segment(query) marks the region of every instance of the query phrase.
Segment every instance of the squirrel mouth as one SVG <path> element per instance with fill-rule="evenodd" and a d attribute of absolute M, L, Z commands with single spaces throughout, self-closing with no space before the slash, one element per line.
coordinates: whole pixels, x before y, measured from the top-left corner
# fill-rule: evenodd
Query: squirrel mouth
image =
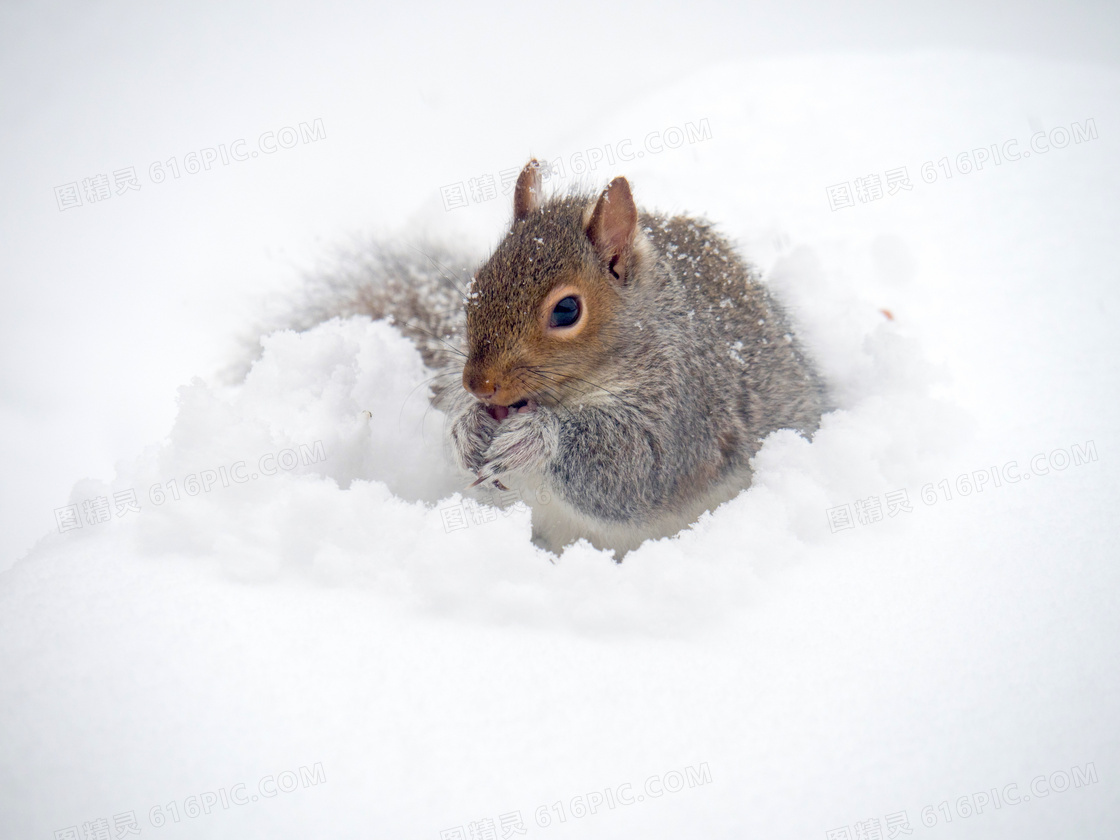
<path fill-rule="evenodd" d="M 488 405 L 487 409 L 491 416 L 500 423 L 506 419 L 511 414 L 525 413 L 533 410 L 537 407 L 537 403 L 529 399 L 523 399 L 507 406 L 495 405 Z"/>

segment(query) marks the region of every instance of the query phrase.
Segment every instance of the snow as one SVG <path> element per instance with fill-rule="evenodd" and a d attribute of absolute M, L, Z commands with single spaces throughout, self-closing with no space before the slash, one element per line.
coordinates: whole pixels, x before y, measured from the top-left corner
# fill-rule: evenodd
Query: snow
<path fill-rule="evenodd" d="M 1120 825 L 1117 526 L 1117 304 L 1120 71 L 1111 66 L 963 50 L 736 57 L 668 75 L 591 109 L 562 101 L 525 136 L 475 126 L 438 73 L 356 107 L 369 81 L 315 98 L 336 71 L 295 60 L 238 119 L 231 99 L 188 131 L 159 87 L 183 55 L 156 61 L 154 43 L 129 47 L 159 70 L 121 94 L 156 104 L 130 141 L 93 130 L 85 147 L 50 134 L 30 176 L 14 178 L 26 215 L 7 209 L 6 260 L 23 282 L 12 301 L 35 317 L 4 340 L 28 353 L 8 377 L 9 440 L 60 441 L 40 468 L 13 448 L 9 464 L 34 492 L 4 488 L 14 564 L 0 575 L 0 837 L 53 838 L 134 811 L 142 837 L 455 837 L 519 811 L 529 837 L 815 837 L 905 811 L 915 837 L 1114 837 Z M 329 265 L 330 247 L 358 228 L 406 239 L 432 235 L 483 256 L 508 224 L 507 197 L 444 211 L 441 185 L 631 139 L 708 119 L 712 138 L 588 173 L 589 185 L 624 173 L 641 206 L 706 215 L 758 264 L 829 381 L 835 406 L 811 443 L 787 431 L 765 441 L 752 487 L 675 538 L 646 543 L 619 565 L 584 543 L 553 557 L 531 544 L 529 511 L 472 507 L 446 463 L 442 416 L 427 405 L 421 357 L 392 326 L 352 318 L 265 336 L 262 355 L 242 382 L 217 375 L 263 304 L 291 299 L 308 266 Z M 59 213 L 55 184 L 323 115 L 328 139 L 156 190 L 141 167 L 142 191 Z M 946 179 L 936 161 L 1045 133 L 1091 120 L 1098 136 Z M 826 187 L 906 166 L 913 189 L 831 211 Z M 106 498 L 110 520 L 60 532 L 53 509 Z M 10 146 L 27 150 L 35 128 L 65 120 L 49 109 L 24 115 Z M 412 143 L 382 130 L 430 98 Z M 117 516 L 115 495 L 132 491 L 140 508 Z M 204 114 L 206 84 L 181 101 Z M 47 474 L 72 464 L 57 497 Z M 874 497 L 882 519 L 854 522 Z M 35 275 L 53 284 L 37 299 L 29 289 Z M 247 6 L 226 24 L 255 25 Z M 903 489 L 910 511 L 889 509 Z"/>

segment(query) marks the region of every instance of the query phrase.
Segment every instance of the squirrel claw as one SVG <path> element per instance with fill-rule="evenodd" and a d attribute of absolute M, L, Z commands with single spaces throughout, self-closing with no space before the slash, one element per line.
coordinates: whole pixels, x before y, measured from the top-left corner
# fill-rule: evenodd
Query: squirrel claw
<path fill-rule="evenodd" d="M 473 488 L 487 481 L 489 477 L 485 476 L 480 476 L 474 481 L 468 485 L 467 489 Z M 509 488 L 504 485 L 499 479 L 493 479 L 493 485 L 498 489 L 504 491 L 508 491 Z"/>

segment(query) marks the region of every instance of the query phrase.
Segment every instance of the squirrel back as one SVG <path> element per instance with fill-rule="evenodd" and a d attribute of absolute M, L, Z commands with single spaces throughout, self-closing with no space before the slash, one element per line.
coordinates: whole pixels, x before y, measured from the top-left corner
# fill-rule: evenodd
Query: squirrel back
<path fill-rule="evenodd" d="M 443 244 L 428 241 L 388 242 L 370 238 L 337 253 L 327 268 L 307 275 L 299 298 L 289 304 L 284 311 L 262 319 L 243 340 L 242 358 L 230 366 L 227 374 L 233 382 L 241 379 L 260 352 L 260 336 L 281 329 L 303 331 L 336 317 L 366 316 L 373 320 L 386 320 L 395 325 L 418 349 L 425 365 L 432 370 L 444 370 L 454 359 L 465 357 L 465 320 L 464 303 L 466 290 L 479 260 Z"/>

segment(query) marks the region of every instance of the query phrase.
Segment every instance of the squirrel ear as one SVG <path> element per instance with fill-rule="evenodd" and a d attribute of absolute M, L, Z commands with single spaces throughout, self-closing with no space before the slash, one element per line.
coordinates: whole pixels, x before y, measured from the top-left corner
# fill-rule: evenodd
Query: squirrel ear
<path fill-rule="evenodd" d="M 637 223 L 637 211 L 628 182 L 624 177 L 616 177 L 599 197 L 586 232 L 589 239 L 599 257 L 616 279 L 625 282 L 632 253 L 633 240 Z"/>
<path fill-rule="evenodd" d="M 523 169 L 517 180 L 514 192 L 514 222 L 523 221 L 528 215 L 540 207 L 541 183 L 540 165 L 536 159 L 532 159 Z"/>

